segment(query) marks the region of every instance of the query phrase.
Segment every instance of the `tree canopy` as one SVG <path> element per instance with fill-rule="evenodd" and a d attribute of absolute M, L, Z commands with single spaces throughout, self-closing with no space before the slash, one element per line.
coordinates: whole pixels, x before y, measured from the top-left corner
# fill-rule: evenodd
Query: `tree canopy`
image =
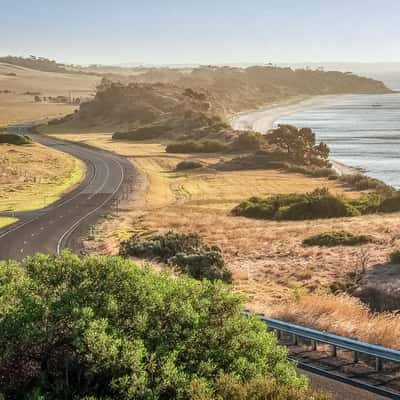
<path fill-rule="evenodd" d="M 276 146 L 283 152 L 287 153 L 289 159 L 300 164 L 311 164 L 324 165 L 329 155 L 329 149 L 327 145 L 323 143 L 316 144 L 315 133 L 309 128 L 300 128 L 290 125 L 279 125 L 278 128 L 272 130 L 266 137 L 269 143 Z"/>
<path fill-rule="evenodd" d="M 221 282 L 199 281 L 184 277 L 180 278 L 135 266 L 131 261 L 116 257 L 81 257 L 65 251 L 61 256 L 36 255 L 19 263 L 11 261 L 0 263 L 0 397 L 14 399 L 208 399 L 217 388 L 227 393 L 226 381 L 232 382 L 232 390 L 242 390 L 242 384 L 254 381 L 260 386 L 260 379 L 276 392 L 305 393 L 307 382 L 297 375 L 294 366 L 287 358 L 287 351 L 276 343 L 275 336 L 267 331 L 264 324 L 254 317 L 246 318 L 241 315 L 242 300 Z M 313 399 L 292 394 L 291 399 Z"/>

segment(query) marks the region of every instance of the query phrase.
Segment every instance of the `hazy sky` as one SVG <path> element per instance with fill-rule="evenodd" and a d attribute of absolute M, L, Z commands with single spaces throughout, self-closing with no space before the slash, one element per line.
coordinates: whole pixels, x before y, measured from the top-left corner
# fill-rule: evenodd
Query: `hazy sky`
<path fill-rule="evenodd" d="M 400 62 L 400 0 L 182 0 L 20 0 L 0 0 L 0 54 L 27 55 L 31 54 L 44 56 L 71 63 L 105 63 L 109 64 L 130 63 L 210 63 L 331 61 L 372 62 Z"/>

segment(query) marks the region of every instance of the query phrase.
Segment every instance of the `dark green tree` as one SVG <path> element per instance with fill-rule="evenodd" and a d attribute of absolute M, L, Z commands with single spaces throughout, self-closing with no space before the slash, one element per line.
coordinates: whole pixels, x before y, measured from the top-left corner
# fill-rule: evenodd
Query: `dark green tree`
<path fill-rule="evenodd" d="M 329 148 L 325 143 L 316 144 L 315 133 L 309 128 L 300 128 L 290 125 L 279 125 L 276 129 L 272 130 L 266 137 L 269 144 L 276 145 L 279 149 L 287 154 L 289 160 L 301 164 L 317 164 L 322 165 L 326 164 L 329 153 Z"/>

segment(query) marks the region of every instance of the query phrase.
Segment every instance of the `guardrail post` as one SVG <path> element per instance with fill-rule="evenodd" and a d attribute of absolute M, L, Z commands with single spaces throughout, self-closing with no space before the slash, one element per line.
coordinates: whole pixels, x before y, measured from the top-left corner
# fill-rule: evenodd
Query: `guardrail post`
<path fill-rule="evenodd" d="M 275 332 L 277 339 L 280 340 L 281 338 L 281 331 L 277 329 L 276 328 Z"/>
<path fill-rule="evenodd" d="M 377 357 L 376 356 L 375 363 L 375 368 L 377 372 L 378 372 L 382 371 L 383 367 L 383 363 L 381 358 Z"/>
<path fill-rule="evenodd" d="M 311 347 L 312 351 L 316 351 L 317 349 L 317 341 L 313 340 L 311 342 Z"/>
<path fill-rule="evenodd" d="M 337 355 L 337 347 L 334 345 L 332 345 L 331 352 L 331 356 L 336 357 Z"/>
<path fill-rule="evenodd" d="M 353 361 L 354 363 L 358 363 L 359 359 L 359 355 L 357 351 L 354 351 L 353 354 Z"/>
<path fill-rule="evenodd" d="M 298 345 L 298 336 L 294 334 L 292 336 L 292 344 L 294 345 Z"/>

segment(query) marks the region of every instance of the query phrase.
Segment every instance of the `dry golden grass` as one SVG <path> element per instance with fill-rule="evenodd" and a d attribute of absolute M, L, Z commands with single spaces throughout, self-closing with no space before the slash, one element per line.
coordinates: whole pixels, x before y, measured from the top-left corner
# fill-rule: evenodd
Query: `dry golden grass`
<path fill-rule="evenodd" d="M 356 298 L 348 296 L 338 296 L 326 295 L 324 296 L 307 296 L 301 297 L 298 301 L 285 304 L 279 308 L 270 310 L 269 314 L 276 318 L 280 318 L 323 330 L 332 331 L 347 337 L 355 337 L 360 340 L 371 343 L 378 344 L 397 349 L 400 349 L 400 315 L 389 313 L 374 314 L 369 311 L 367 307 Z"/>
<path fill-rule="evenodd" d="M 16 218 L 8 217 L 0 217 L 0 228 L 3 228 L 16 222 L 17 222 L 17 220 Z"/>
<path fill-rule="evenodd" d="M 361 339 L 373 341 L 372 333 L 361 333 L 368 326 L 369 332 L 378 327 L 382 317 L 389 327 L 400 326 L 397 317 L 388 316 L 379 317 L 369 313 L 354 299 L 346 306 L 347 298 L 338 303 L 338 310 L 346 308 L 358 313 L 359 319 L 352 320 L 350 310 L 341 321 L 342 329 L 336 324 L 335 297 L 328 297 L 329 287 L 333 282 L 342 280 L 348 273 L 361 269 L 362 254 L 368 253 L 368 267 L 385 262 L 392 249 L 400 245 L 400 238 L 398 234 L 399 214 L 369 216 L 308 221 L 291 221 L 283 222 L 256 220 L 232 216 L 229 212 L 234 205 L 250 196 L 309 191 L 322 186 L 328 187 L 334 192 L 358 197 L 359 193 L 349 192 L 335 182 L 276 171 L 245 171 L 217 172 L 206 167 L 196 172 L 177 173 L 172 170 L 179 161 L 194 156 L 165 154 L 162 144 L 153 144 L 113 142 L 109 134 L 94 133 L 77 135 L 67 134 L 61 138 L 81 141 L 126 155 L 143 171 L 148 181 L 145 197 L 146 201 L 145 212 L 141 215 L 134 211 L 132 205 L 126 204 L 118 221 L 108 222 L 98 229 L 98 239 L 104 238 L 102 251 L 114 254 L 117 250 L 117 231 L 128 232 L 133 227 L 159 231 L 175 230 L 185 232 L 200 232 L 211 242 L 219 245 L 223 248 L 229 267 L 233 273 L 235 290 L 247 296 L 249 309 L 285 317 L 293 305 L 293 314 L 287 317 L 300 323 L 336 331 L 340 334 L 350 334 L 352 328 Z M 359 247 L 302 247 L 302 241 L 308 236 L 333 230 L 346 230 L 358 234 L 368 234 L 376 237 L 376 242 Z M 294 303 L 298 298 L 307 300 L 309 309 L 304 307 L 305 313 L 313 314 L 313 305 L 317 314 L 328 303 L 332 309 L 326 308 L 324 324 L 315 323 L 305 315 L 297 320 L 303 309 L 303 303 Z M 387 345 L 398 346 L 390 330 L 383 327 L 378 330 L 380 336 L 375 340 Z M 208 164 L 216 162 L 218 157 L 201 155 L 200 160 Z M 316 295 L 322 296 L 315 300 Z"/>
<path fill-rule="evenodd" d="M 71 113 L 76 107 L 66 104 L 34 103 L 34 95 L 26 95 L 23 93 L 32 92 L 30 93 L 38 92 L 42 96 L 55 96 L 59 95 L 68 96 L 70 91 L 82 90 L 93 91 L 99 81 L 100 78 L 86 75 L 42 72 L 12 65 L 0 63 L 0 92 L 7 90 L 12 93 L 0 93 L 0 127 L 15 123 L 28 122 L 49 117 L 54 117 Z M 9 76 L 10 72 L 16 74 L 16 76 Z"/>
<path fill-rule="evenodd" d="M 84 176 L 84 166 L 82 162 L 62 152 L 37 144 L 26 146 L 18 146 L 6 144 L 0 144 L 0 211 L 23 211 L 37 209 L 41 208 L 59 199 L 63 192 L 70 189 L 75 185 L 81 181 Z"/>
<path fill-rule="evenodd" d="M 65 104 L 36 103 L 32 100 L 32 96 L 0 94 L 0 127 L 4 127 L 8 125 L 19 123 L 28 122 L 50 117 L 59 117 L 73 112 L 76 107 Z"/>

